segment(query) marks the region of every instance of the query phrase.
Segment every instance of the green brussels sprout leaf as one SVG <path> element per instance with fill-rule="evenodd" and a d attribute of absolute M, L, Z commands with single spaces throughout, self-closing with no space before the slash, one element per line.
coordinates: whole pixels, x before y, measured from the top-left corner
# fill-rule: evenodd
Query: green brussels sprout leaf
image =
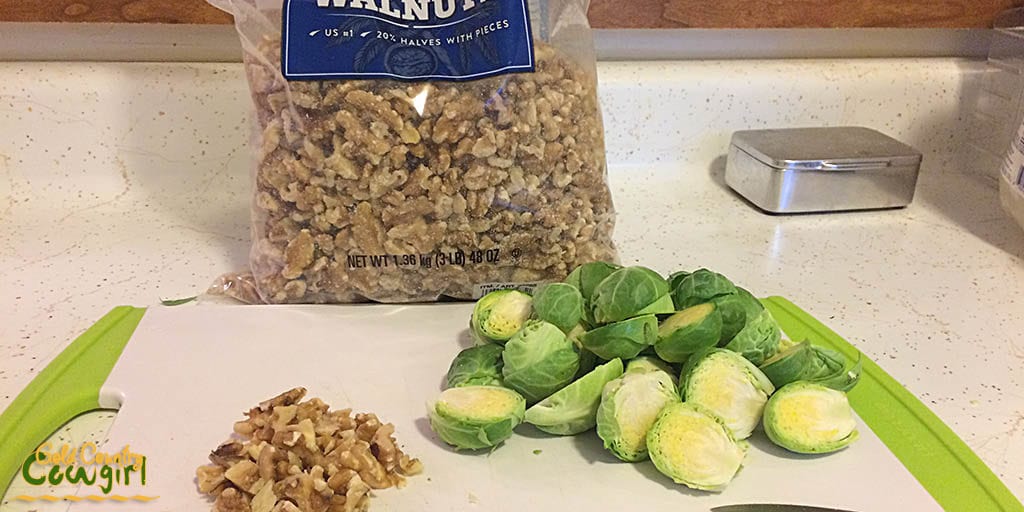
<path fill-rule="evenodd" d="M 502 358 L 503 346 L 494 344 L 487 344 L 469 348 L 462 351 L 456 356 L 451 365 L 447 374 L 446 383 L 447 388 L 472 385 L 491 386 L 502 386 Z"/>
<path fill-rule="evenodd" d="M 603 389 L 606 383 L 623 374 L 623 362 L 617 358 L 598 367 L 587 374 L 527 409 L 525 415 L 525 421 L 550 434 L 559 435 L 575 435 L 596 427 L 596 417 Z"/>
<path fill-rule="evenodd" d="M 564 282 L 573 286 L 579 290 L 584 300 L 584 321 L 590 325 L 595 325 L 591 310 L 591 303 L 594 291 L 598 284 L 613 272 L 623 267 L 613 263 L 603 262 L 590 262 L 579 266 L 570 273 Z"/>
<path fill-rule="evenodd" d="M 690 403 L 677 403 L 666 406 L 660 413 L 647 435 L 647 444 L 652 462 L 660 472 L 678 483 L 694 489 L 717 492 L 723 490 L 741 468 L 748 449 L 747 442 L 736 440 L 726 425 L 711 412 L 698 405 Z"/>
<path fill-rule="evenodd" d="M 647 458 L 646 434 L 655 421 L 659 412 L 668 404 L 679 402 L 679 396 L 676 389 L 675 378 L 670 374 L 659 369 L 649 367 L 641 369 L 635 367 L 634 371 L 627 371 L 620 377 L 607 383 L 604 387 L 597 415 L 597 433 L 608 450 L 618 458 L 627 462 L 637 462 Z"/>
<path fill-rule="evenodd" d="M 498 290 L 487 294 L 476 302 L 472 315 L 470 325 L 474 334 L 480 341 L 485 342 L 503 343 L 513 336 L 532 315 L 532 298 L 528 294 L 515 290 Z"/>
<path fill-rule="evenodd" d="M 814 383 L 798 381 L 782 387 L 769 399 L 764 412 L 764 429 L 770 440 L 777 445 L 790 451 L 807 454 L 829 453 L 845 448 L 859 437 L 853 412 L 845 393 Z"/>
<path fill-rule="evenodd" d="M 655 342 L 657 335 L 657 318 L 653 315 L 646 315 L 606 325 L 584 333 L 580 338 L 583 347 L 603 359 L 609 360 L 614 358 L 631 359 L 635 357 L 643 350 Z"/>
<path fill-rule="evenodd" d="M 745 326 L 747 317 L 747 311 L 749 307 L 749 299 L 739 293 L 716 297 L 710 301 L 714 303 L 722 318 L 722 324 L 721 335 L 717 344 L 722 345 L 727 344 Z"/>
<path fill-rule="evenodd" d="M 778 352 L 781 338 L 781 329 L 769 311 L 765 309 L 753 318 L 748 317 L 746 324 L 742 330 L 726 344 L 725 348 L 741 354 L 755 365 L 759 365 Z"/>
<path fill-rule="evenodd" d="M 718 297 L 738 293 L 735 285 L 723 275 L 702 268 L 682 278 L 677 280 L 676 286 L 670 291 L 677 310 L 685 309 L 692 306 L 710 301 Z"/>
<path fill-rule="evenodd" d="M 535 317 L 548 322 L 560 328 L 564 332 L 568 332 L 578 325 L 583 316 L 584 300 L 579 290 L 573 286 L 565 283 L 552 283 L 539 286 L 533 296 L 533 309 Z"/>
<path fill-rule="evenodd" d="M 663 298 L 669 291 L 668 284 L 658 273 L 644 267 L 635 266 L 616 270 L 598 284 L 594 291 L 591 301 L 592 317 L 596 323 L 601 324 L 616 322 L 644 314 L 655 314 L 671 312 L 673 310 L 667 300 Z"/>
<path fill-rule="evenodd" d="M 705 303 L 690 307 L 676 313 L 663 321 L 658 330 L 658 339 L 654 346 L 659 358 L 672 363 L 682 363 L 692 354 L 707 348 L 715 347 L 719 343 L 723 322 L 722 317 L 714 303 Z"/>
<path fill-rule="evenodd" d="M 766 402 L 775 389 L 771 382 L 760 370 L 739 354 L 725 349 L 712 348 L 693 355 L 684 365 L 680 382 L 680 391 L 685 401 L 702 406 L 719 417 L 737 439 L 747 439 L 759 423 Z"/>
<path fill-rule="evenodd" d="M 670 290 L 675 290 L 681 281 L 692 274 L 692 272 L 686 271 L 678 271 L 671 274 L 667 280 L 670 286 Z"/>
<path fill-rule="evenodd" d="M 548 396 L 571 382 L 575 376 L 579 367 L 580 357 L 572 343 L 560 329 L 549 323 L 537 320 L 529 320 L 506 344 L 502 356 L 504 366 L 502 370 L 504 384 L 518 392 L 530 403 L 534 403 Z"/>
<path fill-rule="evenodd" d="M 444 390 L 430 409 L 429 419 L 431 427 L 443 441 L 457 449 L 475 450 L 495 447 L 512 435 L 513 429 L 522 422 L 525 414 L 525 400 L 514 391 L 505 388 L 492 386 L 465 386 Z"/>

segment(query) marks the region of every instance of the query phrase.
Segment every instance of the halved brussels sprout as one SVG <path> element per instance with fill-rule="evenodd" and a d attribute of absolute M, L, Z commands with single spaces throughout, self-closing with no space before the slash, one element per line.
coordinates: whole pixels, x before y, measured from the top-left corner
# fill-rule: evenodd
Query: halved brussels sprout
<path fill-rule="evenodd" d="M 549 323 L 537 320 L 529 320 L 506 344 L 502 356 L 504 365 L 502 369 L 504 384 L 520 393 L 530 403 L 534 403 L 548 396 L 571 382 L 578 371 L 580 359 L 572 343 L 560 329 Z"/>
<path fill-rule="evenodd" d="M 666 361 L 674 363 L 682 363 L 692 354 L 707 348 L 715 347 L 720 340 L 722 327 L 722 317 L 714 303 L 705 303 L 687 308 L 674 314 L 662 322 L 658 330 L 658 339 L 654 346 L 659 357 Z"/>
<path fill-rule="evenodd" d="M 708 302 L 717 297 L 738 293 L 735 285 L 723 275 L 701 268 L 683 278 L 677 280 L 676 286 L 671 290 L 671 296 L 677 310 L 681 310 L 699 304 Z"/>
<path fill-rule="evenodd" d="M 756 316 L 752 318 L 748 316 L 746 324 L 725 346 L 725 348 L 741 354 L 755 365 L 759 365 L 778 352 L 781 338 L 781 329 L 768 310 L 764 309 Z"/>
<path fill-rule="evenodd" d="M 476 302 L 472 315 L 470 325 L 475 336 L 482 342 L 492 342 L 502 344 L 513 336 L 532 315 L 532 299 L 530 295 L 517 290 L 498 290 L 487 294 Z"/>
<path fill-rule="evenodd" d="M 603 440 L 605 448 L 622 460 L 628 462 L 640 461 L 647 458 L 646 434 L 662 409 L 668 404 L 678 402 L 679 398 L 673 376 L 659 369 L 648 367 L 627 371 L 621 376 L 605 385 L 597 415 L 597 434 Z"/>
<path fill-rule="evenodd" d="M 737 439 L 745 439 L 749 437 L 760 421 L 766 402 L 775 389 L 771 382 L 760 370 L 739 354 L 723 349 L 713 348 L 693 355 L 684 366 L 680 380 L 680 389 L 684 400 L 701 406 L 718 416 Z"/>
<path fill-rule="evenodd" d="M 614 358 L 631 359 L 635 357 L 643 350 L 654 343 L 657 338 L 657 318 L 653 315 L 646 315 L 606 325 L 584 333 L 580 338 L 583 347 L 592 352 L 602 359 L 610 360 Z"/>
<path fill-rule="evenodd" d="M 853 412 L 846 394 L 819 384 L 798 381 L 787 385 L 778 390 L 769 400 L 764 413 L 764 428 L 770 440 L 779 446 L 793 452 L 809 454 L 833 452 L 845 448 L 859 437 Z"/>
<path fill-rule="evenodd" d="M 503 346 L 494 344 L 487 344 L 469 348 L 462 351 L 456 356 L 451 365 L 447 374 L 446 387 L 458 387 L 470 385 L 497 386 L 502 386 L 502 358 Z"/>
<path fill-rule="evenodd" d="M 522 422 L 525 414 L 525 399 L 514 391 L 505 388 L 493 386 L 465 386 L 445 390 L 431 407 L 429 418 L 431 427 L 443 441 L 459 449 L 482 449 L 496 446 L 511 436 L 514 428 Z"/>
<path fill-rule="evenodd" d="M 678 483 L 694 489 L 709 491 L 722 491 L 741 468 L 749 446 L 745 441 L 737 441 L 726 426 L 714 414 L 699 406 L 691 403 L 678 403 L 665 406 L 647 435 L 647 444 L 652 462 L 660 472 Z"/>
<path fill-rule="evenodd" d="M 533 295 L 533 310 L 536 318 L 546 321 L 567 332 L 577 326 L 582 318 L 584 303 L 583 298 L 579 290 L 573 286 L 565 283 L 551 283 L 540 286 Z"/>
<path fill-rule="evenodd" d="M 623 374 L 622 360 L 616 359 L 597 367 L 592 371 L 541 401 L 526 410 L 525 421 L 550 434 L 559 435 L 574 435 L 594 428 L 596 424 L 596 417 L 604 385 Z"/>
<path fill-rule="evenodd" d="M 674 312 L 667 282 L 658 273 L 644 267 L 635 266 L 616 270 L 598 284 L 594 291 L 591 304 L 594 321 L 601 324 L 611 323 L 646 314 L 665 314 Z"/>
<path fill-rule="evenodd" d="M 846 369 L 846 358 L 840 353 L 810 344 L 807 340 L 796 344 L 784 343 L 788 346 L 764 362 L 760 368 L 776 387 L 781 387 L 792 382 L 801 381 L 815 382 L 840 391 L 848 391 L 854 387 L 859 380 L 861 363 L 859 359 L 851 369 Z"/>
<path fill-rule="evenodd" d="M 591 302 L 594 291 L 598 284 L 613 272 L 623 267 L 613 263 L 603 262 L 590 262 L 579 266 L 570 273 L 564 282 L 569 284 L 579 290 L 584 300 L 584 319 L 589 325 L 594 325 L 591 309 Z"/>

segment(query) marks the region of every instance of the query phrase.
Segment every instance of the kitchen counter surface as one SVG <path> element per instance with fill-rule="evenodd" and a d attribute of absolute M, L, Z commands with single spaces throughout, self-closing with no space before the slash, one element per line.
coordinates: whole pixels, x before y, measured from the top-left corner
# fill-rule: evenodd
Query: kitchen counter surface
<path fill-rule="evenodd" d="M 1024 498 L 1024 391 L 1024 319 L 1018 299 L 1024 290 L 1024 233 L 1000 210 L 990 169 L 979 169 L 965 158 L 968 109 L 984 66 L 967 60 L 880 60 L 603 63 L 599 66 L 613 191 L 619 214 L 616 236 L 624 263 L 643 263 L 661 271 L 707 265 L 762 295 L 785 295 L 855 344 L 934 410 L 998 473 L 1018 498 Z M 239 64 L 0 63 L 0 354 L 0 408 L 6 407 L 40 369 L 82 331 L 116 304 L 157 305 L 160 299 L 200 294 L 219 274 L 244 267 L 248 249 L 248 93 Z M 915 200 L 907 209 L 823 215 L 769 216 L 758 212 L 724 186 L 722 176 L 729 133 L 741 128 L 859 124 L 882 130 L 917 147 L 926 154 Z M 0 510 L 56 510 L 63 506 L 4 502 Z M 91 417 L 92 427 L 109 425 L 110 413 Z M 79 438 L 87 428 L 78 426 L 60 434 Z"/>

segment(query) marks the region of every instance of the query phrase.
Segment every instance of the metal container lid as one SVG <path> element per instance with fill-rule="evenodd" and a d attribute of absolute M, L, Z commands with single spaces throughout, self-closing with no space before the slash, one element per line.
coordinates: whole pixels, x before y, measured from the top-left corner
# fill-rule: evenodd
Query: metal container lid
<path fill-rule="evenodd" d="M 778 169 L 836 171 L 875 169 L 890 167 L 919 165 L 922 153 L 909 146 L 880 132 L 862 127 L 819 127 L 813 128 L 774 129 L 742 131 L 734 132 L 732 144 L 765 164 Z"/>

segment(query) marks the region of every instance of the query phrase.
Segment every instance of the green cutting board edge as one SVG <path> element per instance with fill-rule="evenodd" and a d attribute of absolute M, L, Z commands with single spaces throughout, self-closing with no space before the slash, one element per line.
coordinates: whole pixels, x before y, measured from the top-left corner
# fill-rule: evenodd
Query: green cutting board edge
<path fill-rule="evenodd" d="M 873 362 L 864 358 L 861 381 L 849 395 L 851 404 L 861 418 L 944 509 L 951 511 L 982 512 L 1024 511 L 1024 507 L 1001 481 L 959 437 L 911 393 Z M 29 454 L 58 429 L 76 416 L 99 408 L 99 392 L 146 310 L 123 306 L 114 309 L 79 337 L 39 374 L 0 415 L 0 434 L 4 447 L 0 452 L 0 497 L 4 496 L 13 478 Z M 852 360 L 858 358 L 858 350 L 824 325 L 781 296 L 762 299 L 789 338 L 796 340 L 805 340 L 840 352 Z"/>
<path fill-rule="evenodd" d="M 849 394 L 851 405 L 860 417 L 946 511 L 982 512 L 995 511 L 1024 511 L 1024 507 L 1005 485 L 955 433 L 909 391 L 871 360 L 863 358 L 863 372 L 859 383 Z M 840 352 L 850 360 L 857 360 L 858 350 L 827 327 L 783 297 L 771 297 L 762 300 L 791 340 L 805 340 Z"/>

